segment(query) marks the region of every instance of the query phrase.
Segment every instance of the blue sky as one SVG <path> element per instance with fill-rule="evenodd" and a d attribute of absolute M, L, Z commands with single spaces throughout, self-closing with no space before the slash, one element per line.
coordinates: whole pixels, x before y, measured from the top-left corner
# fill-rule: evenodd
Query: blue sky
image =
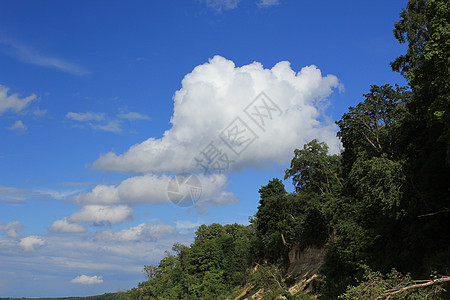
<path fill-rule="evenodd" d="M 334 124 L 350 105 L 355 105 L 373 84 L 406 84 L 400 75 L 390 71 L 389 63 L 406 49 L 393 38 L 392 28 L 407 1 L 338 1 L 264 0 L 82 1 L 42 1 L 2 0 L 0 7 L 0 297 L 84 296 L 129 289 L 144 279 L 142 265 L 157 263 L 174 242 L 191 244 L 196 226 L 203 223 L 247 223 L 258 207 L 258 189 L 274 177 L 282 178 L 295 149 L 314 138 L 322 139 L 335 154 L 341 148 L 335 136 L 337 128 Z M 178 173 L 196 174 L 203 191 L 195 206 L 183 208 L 170 202 L 167 191 L 170 180 Z M 228 158 L 225 168 L 213 170 L 204 164 L 213 149 L 217 158 Z M 246 128 L 240 144 L 231 144 L 230 131 Z M 287 189 L 292 190 L 290 182 L 285 181 Z"/>

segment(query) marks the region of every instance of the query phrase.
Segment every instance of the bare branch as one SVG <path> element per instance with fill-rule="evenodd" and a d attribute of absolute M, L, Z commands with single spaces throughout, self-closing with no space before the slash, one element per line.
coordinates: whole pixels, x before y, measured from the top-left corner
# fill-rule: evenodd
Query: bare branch
<path fill-rule="evenodd" d="M 280 289 L 284 289 L 283 288 L 280 283 L 276 276 L 272 273 L 273 272 L 268 271 L 268 274 L 272 276 L 279 287 Z"/>
<path fill-rule="evenodd" d="M 381 295 L 376 298 L 377 299 L 382 299 L 386 297 L 385 299 L 391 299 L 394 295 L 407 291 L 407 290 L 421 288 L 430 286 L 438 283 L 449 282 L 450 282 L 450 277 L 446 276 L 445 276 L 438 279 L 425 280 L 415 281 L 408 285 L 401 288 L 391 289 L 386 291 Z"/>
<path fill-rule="evenodd" d="M 437 215 L 437 214 L 450 212 L 450 209 L 446 208 L 443 208 L 445 209 L 437 212 L 435 212 L 422 215 L 417 216 L 419 217 L 423 217 Z"/>

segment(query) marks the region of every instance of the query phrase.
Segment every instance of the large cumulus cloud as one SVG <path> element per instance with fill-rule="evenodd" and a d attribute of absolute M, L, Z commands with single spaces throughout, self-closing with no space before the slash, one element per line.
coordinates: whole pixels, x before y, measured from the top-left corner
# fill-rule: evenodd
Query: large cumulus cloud
<path fill-rule="evenodd" d="M 173 98 L 174 110 L 171 120 L 172 127 L 159 139 L 152 137 L 141 143 L 130 147 L 125 153 L 119 154 L 111 152 L 101 155 L 91 166 L 96 169 L 113 171 L 147 173 L 174 172 L 193 172 L 196 168 L 194 157 L 211 142 L 215 142 L 217 147 L 226 151 L 227 147 L 218 136 L 237 117 L 247 124 L 257 137 L 255 141 L 238 156 L 232 157 L 234 161 L 232 168 L 239 169 L 250 167 L 261 168 L 274 162 L 285 165 L 291 157 L 294 150 L 315 137 L 329 144 L 331 152 L 337 152 L 339 145 L 335 135 L 336 129 L 335 125 L 327 121 L 322 109 L 326 104 L 326 99 L 339 84 L 337 77 L 331 75 L 323 76 L 320 70 L 315 66 L 304 67 L 298 72 L 293 71 L 288 61 L 280 62 L 270 69 L 266 69 L 258 62 L 238 67 L 231 61 L 220 56 L 216 56 L 207 63 L 198 66 L 190 73 L 185 76 L 182 82 L 182 88 L 176 92 Z M 262 91 L 280 110 L 280 114 L 270 120 L 265 129 L 259 128 L 244 111 Z"/>

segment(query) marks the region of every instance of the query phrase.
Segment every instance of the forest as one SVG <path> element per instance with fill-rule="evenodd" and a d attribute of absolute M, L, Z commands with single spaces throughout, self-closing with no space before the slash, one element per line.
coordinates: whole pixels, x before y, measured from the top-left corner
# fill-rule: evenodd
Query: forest
<path fill-rule="evenodd" d="M 357 105 L 349 108 L 337 123 L 339 137 L 344 149 L 339 155 L 330 155 L 326 144 L 314 139 L 294 152 L 290 165 L 280 177 L 291 180 L 296 192 L 288 193 L 280 179 L 275 178 L 261 187 L 259 204 L 256 214 L 250 218 L 250 225 L 228 224 L 201 225 L 197 230 L 194 242 L 189 246 L 176 244 L 157 265 L 143 267 L 148 280 L 128 291 L 128 299 L 243 299 L 252 293 L 262 299 L 450 299 L 450 199 L 450 2 L 446 0 L 410 0 L 394 25 L 393 33 L 398 42 L 407 45 L 407 51 L 389 64 L 392 70 L 404 76 L 408 84 L 404 87 L 388 84 L 370 86 Z M 290 288 L 297 283 L 295 276 L 288 276 L 291 252 L 294 248 L 301 252 L 314 248 L 323 251 L 322 260 L 316 274 L 309 274 L 307 288 L 294 291 Z"/>

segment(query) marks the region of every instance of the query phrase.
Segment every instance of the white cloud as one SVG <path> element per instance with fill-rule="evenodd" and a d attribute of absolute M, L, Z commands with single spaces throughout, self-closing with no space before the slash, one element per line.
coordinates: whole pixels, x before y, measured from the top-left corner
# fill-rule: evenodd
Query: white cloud
<path fill-rule="evenodd" d="M 70 217 L 67 218 L 68 221 L 76 223 L 83 222 L 106 222 L 111 224 L 115 224 L 123 222 L 131 218 L 132 210 L 129 206 L 121 205 L 116 206 L 94 205 L 86 205 L 77 212 L 73 213 Z"/>
<path fill-rule="evenodd" d="M 181 233 L 188 233 L 195 232 L 195 231 L 199 226 L 203 224 L 203 222 L 197 221 L 198 222 L 193 222 L 186 220 L 176 220 L 175 222 L 177 231 Z"/>
<path fill-rule="evenodd" d="M 238 4 L 241 0 L 205 0 L 206 5 L 217 10 L 217 11 L 228 10 L 236 8 Z"/>
<path fill-rule="evenodd" d="M 71 283 L 90 284 L 98 284 L 103 283 L 103 281 L 102 276 L 93 276 L 81 275 L 71 280 Z"/>
<path fill-rule="evenodd" d="M 20 203 L 24 201 L 29 193 L 29 191 L 25 189 L 21 189 L 12 187 L 1 186 L 0 184 L 0 202 L 13 203 Z"/>
<path fill-rule="evenodd" d="M 149 120 L 150 118 L 150 117 L 144 114 L 143 114 L 136 112 L 128 112 L 126 113 L 121 113 L 117 115 L 119 118 L 131 120 Z"/>
<path fill-rule="evenodd" d="M 76 233 L 85 232 L 86 228 L 80 224 L 72 223 L 71 223 L 66 219 L 68 218 L 64 218 L 60 220 L 56 220 L 50 227 L 49 230 L 53 232 L 59 232 L 68 233 L 66 232 Z"/>
<path fill-rule="evenodd" d="M 28 107 L 31 102 L 37 99 L 35 94 L 22 98 L 17 94 L 8 95 L 9 88 L 8 88 L 0 84 L 0 115 L 4 114 L 5 112 L 10 111 L 17 113 L 23 110 Z"/>
<path fill-rule="evenodd" d="M 26 251 L 32 251 L 36 249 L 41 246 L 45 245 L 45 241 L 39 237 L 34 235 L 32 235 L 21 239 L 19 243 L 20 246 Z"/>
<path fill-rule="evenodd" d="M 321 71 L 315 66 L 304 67 L 297 73 L 291 69 L 289 62 L 280 62 L 270 69 L 266 69 L 257 62 L 237 68 L 233 62 L 222 57 L 216 56 L 207 63 L 198 66 L 182 80 L 182 88 L 174 94 L 174 111 L 171 120 L 172 128 L 166 131 L 161 139 L 151 137 L 142 143 L 131 146 L 127 152 L 118 155 L 112 152 L 103 154 L 92 164 L 93 168 L 105 170 L 147 173 L 170 172 L 192 172 L 198 169 L 194 159 L 211 141 L 233 160 L 232 169 L 242 169 L 248 167 L 263 168 L 273 163 L 286 164 L 291 158 L 294 149 L 302 147 L 304 143 L 316 138 L 327 143 L 333 153 L 339 152 L 339 143 L 335 135 L 337 129 L 335 124 L 327 120 L 322 108 L 327 104 L 326 99 L 339 84 L 338 79 L 332 75 L 322 76 Z M 219 135 L 236 117 L 240 117 L 253 131 L 257 138 L 240 156 L 236 155 L 220 140 Z M 282 115 L 267 119 L 267 126 L 263 129 L 259 127 L 243 111 L 262 91 L 281 109 Z"/>
<path fill-rule="evenodd" d="M 26 131 L 28 127 L 20 120 L 19 120 L 14 123 L 14 124 L 7 128 L 10 130 L 12 130 L 18 132 L 22 132 Z"/>
<path fill-rule="evenodd" d="M 157 176 L 157 175 L 148 174 L 141 176 L 137 176 L 126 179 L 117 186 L 109 185 L 98 185 L 90 192 L 77 195 L 72 198 L 75 203 L 81 205 L 103 205 L 126 204 L 140 204 L 144 203 L 159 204 L 164 203 L 169 201 L 168 194 L 168 186 L 172 177 L 164 175 Z M 227 178 L 223 175 L 216 175 L 214 180 L 201 174 L 197 176 L 200 182 L 202 191 L 200 198 L 197 204 L 200 209 L 210 205 L 222 205 L 235 203 L 237 199 L 232 193 L 225 191 L 227 184 Z"/>
<path fill-rule="evenodd" d="M 121 203 L 117 188 L 112 185 L 96 185 L 91 192 L 87 193 L 82 193 L 73 197 L 75 203 L 84 205 L 87 204 L 99 204 L 103 205 L 116 204 Z"/>
<path fill-rule="evenodd" d="M 109 121 L 104 113 L 84 112 L 78 113 L 72 112 L 66 113 L 66 119 L 72 120 L 83 124 L 84 123 L 93 129 L 117 133 L 122 131 L 120 124 L 120 120 L 114 119 Z M 76 125 L 75 127 L 84 127 L 82 126 Z"/>
<path fill-rule="evenodd" d="M 43 189 L 41 188 L 26 189 L 2 186 L 0 184 L 0 202 L 13 203 L 21 203 L 28 199 L 40 199 L 45 200 L 52 199 L 56 199 L 60 200 L 78 193 L 81 191 L 79 189 L 65 190 L 53 190 L 46 188 Z"/>
<path fill-rule="evenodd" d="M 118 232 L 115 232 L 111 229 L 104 230 L 96 234 L 96 240 L 127 242 L 132 241 L 154 240 L 161 237 L 175 232 L 175 227 L 170 225 L 162 224 L 157 224 L 142 223 L 137 226 L 122 230 Z"/>
<path fill-rule="evenodd" d="M 257 5 L 260 7 L 268 7 L 278 5 L 280 4 L 279 0 L 259 0 L 259 2 L 257 2 Z"/>
<path fill-rule="evenodd" d="M 66 114 L 66 118 L 69 119 L 81 122 L 92 121 L 100 121 L 104 120 L 105 116 L 104 113 L 100 113 L 88 112 L 80 113 L 70 112 Z"/>
<path fill-rule="evenodd" d="M 33 112 L 34 115 L 38 117 L 44 116 L 47 112 L 47 110 L 45 109 L 41 110 L 38 106 Z"/>
<path fill-rule="evenodd" d="M 105 131 L 117 133 L 122 131 L 121 127 L 120 126 L 120 121 L 118 120 L 111 120 L 104 124 L 90 124 L 90 125 L 93 129 L 97 129 Z"/>
<path fill-rule="evenodd" d="M 0 231 L 5 231 L 6 235 L 10 236 L 11 237 L 17 237 L 20 235 L 16 232 L 24 230 L 26 228 L 18 221 L 12 221 L 5 225 L 2 225 L 0 222 Z"/>
<path fill-rule="evenodd" d="M 75 203 L 83 205 L 90 204 L 107 205 L 125 203 L 131 204 L 134 203 L 151 203 L 156 204 L 163 203 L 168 201 L 167 194 L 167 187 L 171 177 L 163 175 L 162 176 L 148 175 L 143 176 L 138 176 L 129 178 L 120 183 L 118 186 L 110 185 L 97 185 L 90 193 L 84 193 L 74 196 L 73 199 Z"/>
<path fill-rule="evenodd" d="M 43 199 L 55 199 L 60 200 L 74 195 L 79 193 L 82 190 L 78 189 L 71 189 L 73 190 L 61 189 L 55 190 L 47 188 L 34 188 L 32 192 L 33 197 Z"/>
<path fill-rule="evenodd" d="M 0 39 L 0 44 L 4 46 L 2 51 L 10 56 L 23 62 L 45 67 L 52 68 L 56 69 L 60 71 L 76 75 L 82 75 L 87 74 L 90 72 L 83 67 L 74 64 L 62 59 L 45 55 L 38 52 L 22 44 L 16 42 L 10 39 L 2 38 L 4 39 Z"/>

